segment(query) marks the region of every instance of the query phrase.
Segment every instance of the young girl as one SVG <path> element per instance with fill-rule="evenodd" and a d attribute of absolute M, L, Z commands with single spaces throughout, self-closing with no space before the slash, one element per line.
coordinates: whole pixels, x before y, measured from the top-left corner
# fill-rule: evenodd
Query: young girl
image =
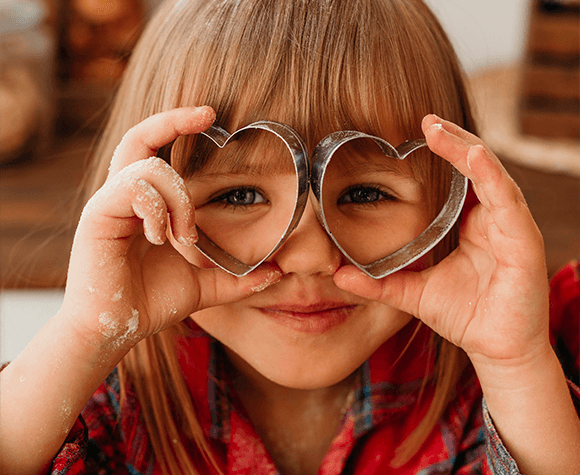
<path fill-rule="evenodd" d="M 97 154 L 91 194 L 77 228 L 62 309 L 2 373 L 0 454 L 2 473 L 245 474 L 577 474 L 580 466 L 579 391 L 565 377 L 549 341 L 548 290 L 541 237 L 518 189 L 491 151 L 478 139 L 457 60 L 437 21 L 420 0 L 181 0 L 165 3 L 150 24 L 132 57 Z M 425 137 L 431 154 L 420 148 L 396 165 L 367 143 L 338 149 L 324 179 L 322 203 L 310 196 L 295 229 L 283 240 L 288 206 L 274 214 L 278 194 L 295 202 L 298 164 L 327 135 L 344 129 L 362 132 L 396 144 Z M 337 246 L 360 253 L 359 265 L 383 256 L 370 256 L 382 242 L 396 247 L 379 251 L 385 255 L 417 237 L 434 218 L 449 193 L 450 169 L 437 155 L 470 179 L 473 192 L 460 223 L 432 251 L 384 278 L 374 279 L 355 266 Z M 213 123 L 230 133 L 263 120 L 282 124 L 298 145 L 288 159 L 288 142 L 254 126 L 220 149 L 202 135 Z M 235 257 L 256 268 L 240 278 L 220 268 L 195 247 L 203 232 Z M 275 214 L 272 224 L 247 233 L 246 224 Z M 175 140 L 169 164 L 155 155 Z M 343 187 L 357 173 L 364 173 L 364 181 Z M 332 234 L 323 228 L 322 206 Z"/>

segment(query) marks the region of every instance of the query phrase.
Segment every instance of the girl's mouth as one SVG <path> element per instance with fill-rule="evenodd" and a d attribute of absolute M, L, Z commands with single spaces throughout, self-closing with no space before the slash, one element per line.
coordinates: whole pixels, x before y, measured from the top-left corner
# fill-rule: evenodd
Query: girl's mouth
<path fill-rule="evenodd" d="M 343 323 L 344 323 L 358 305 L 352 305 L 341 302 L 323 302 L 311 305 L 306 305 L 286 304 L 269 307 L 257 307 L 262 313 L 277 323 L 284 326 L 303 333 L 318 334 L 322 334 Z"/>

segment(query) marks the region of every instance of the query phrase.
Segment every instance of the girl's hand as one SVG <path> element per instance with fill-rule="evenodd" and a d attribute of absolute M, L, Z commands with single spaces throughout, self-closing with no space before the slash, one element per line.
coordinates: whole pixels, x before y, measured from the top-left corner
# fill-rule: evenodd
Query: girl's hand
<path fill-rule="evenodd" d="M 421 272 L 400 271 L 376 282 L 352 266 L 339 269 L 334 280 L 343 289 L 399 308 L 418 317 L 440 335 L 465 350 L 472 362 L 480 382 L 491 417 L 504 445 L 515 460 L 521 472 L 532 475 L 559 474 L 577 474 L 580 466 L 580 424 L 563 371 L 549 343 L 548 326 L 548 286 L 542 238 L 520 191 L 493 153 L 477 138 L 456 125 L 428 115 L 422 123 L 430 150 L 451 163 L 471 181 L 479 202 L 462 218 L 459 247 L 437 265 Z"/>
<path fill-rule="evenodd" d="M 96 334 L 110 346 L 127 349 L 141 339 L 167 328 L 200 309 L 241 299 L 278 280 L 281 276 L 273 264 L 266 264 L 243 278 L 237 278 L 217 268 L 201 269 L 190 264 L 167 240 L 167 230 L 183 246 L 191 247 L 197 239 L 194 212 L 189 193 L 181 177 L 163 160 L 155 157 L 157 149 L 184 134 L 196 134 L 208 128 L 216 116 L 210 107 L 177 109 L 152 116 L 129 130 L 115 152 L 106 182 L 89 201 L 84 210 L 75 236 L 63 309 L 77 328 L 90 335 Z"/>
<path fill-rule="evenodd" d="M 152 116 L 130 129 L 116 150 L 106 182 L 89 201 L 82 214 L 74 240 L 65 295 L 61 309 L 37 334 L 18 357 L 1 373 L 0 438 L 0 473 L 45 473 L 87 401 L 113 368 L 139 340 L 173 325 L 199 309 L 244 298 L 278 280 L 281 272 L 270 263 L 240 279 L 217 268 L 201 269 L 190 264 L 167 240 L 167 231 L 184 247 L 195 244 L 194 211 L 184 182 L 170 166 L 154 156 L 159 148 L 183 134 L 196 134 L 209 127 L 216 116 L 210 107 L 177 109 Z M 42 434 L 29 444 L 30 434 Z"/>
<path fill-rule="evenodd" d="M 380 280 L 373 280 L 351 265 L 337 271 L 335 281 L 338 286 L 350 292 L 394 306 L 419 318 L 440 335 L 466 351 L 473 363 L 485 366 L 512 365 L 545 354 L 549 347 L 548 328 L 548 286 L 542 237 L 534 222 L 521 192 L 489 148 L 478 138 L 456 125 L 433 116 L 426 116 L 422 125 L 430 150 L 451 163 L 471 181 L 479 202 L 462 218 L 459 247 L 439 264 L 421 272 L 400 271 Z"/>

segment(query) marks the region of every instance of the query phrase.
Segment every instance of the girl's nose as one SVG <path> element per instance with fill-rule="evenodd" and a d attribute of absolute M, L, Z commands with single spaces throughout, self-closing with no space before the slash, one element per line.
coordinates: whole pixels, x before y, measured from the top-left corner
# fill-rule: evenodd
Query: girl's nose
<path fill-rule="evenodd" d="M 318 220 L 311 202 L 309 202 L 298 225 L 282 246 L 275 254 L 273 258 L 284 274 L 290 273 L 305 274 L 324 274 L 333 275 L 341 265 L 343 257 Z"/>

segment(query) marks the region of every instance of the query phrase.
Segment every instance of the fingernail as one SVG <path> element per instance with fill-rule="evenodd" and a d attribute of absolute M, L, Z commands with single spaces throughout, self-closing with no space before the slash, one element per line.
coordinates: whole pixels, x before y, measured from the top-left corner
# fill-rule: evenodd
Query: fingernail
<path fill-rule="evenodd" d="M 165 240 L 164 237 L 159 234 L 149 225 L 148 220 L 145 220 L 143 223 L 145 237 L 146 237 L 148 241 L 155 245 L 163 245 Z"/>
<path fill-rule="evenodd" d="M 468 152 L 466 159 L 466 163 L 470 171 L 473 171 L 472 166 L 474 162 L 475 158 L 474 155 L 481 151 L 485 154 L 485 149 L 482 145 L 478 144 L 471 146 Z"/>
<path fill-rule="evenodd" d="M 212 120 L 212 123 L 215 119 L 216 115 L 214 109 L 209 106 L 199 106 L 201 107 L 197 107 L 195 111 L 196 113 L 200 113 L 201 112 L 204 119 Z"/>
<path fill-rule="evenodd" d="M 193 246 L 197 241 L 198 239 L 198 235 L 197 230 L 195 225 L 191 226 L 193 227 L 190 227 L 187 233 L 176 238 L 177 241 L 184 246 L 189 247 Z"/>
<path fill-rule="evenodd" d="M 424 134 L 426 135 L 431 131 L 437 131 L 441 132 L 441 131 L 445 132 L 445 130 L 442 124 L 440 123 L 435 123 L 431 125 L 428 128 L 424 130 Z"/>
<path fill-rule="evenodd" d="M 467 155 L 466 159 L 466 163 L 469 170 L 472 171 L 472 165 L 471 167 L 472 160 L 471 153 L 471 149 L 470 149 Z"/>
<path fill-rule="evenodd" d="M 268 273 L 265 281 L 251 288 L 252 292 L 260 292 L 264 290 L 268 287 L 278 282 L 282 276 L 282 272 L 278 269 L 274 269 Z"/>
<path fill-rule="evenodd" d="M 196 241 L 196 238 L 190 235 L 191 236 L 180 236 L 177 240 L 180 244 L 186 247 L 190 247 L 194 245 Z"/>
<path fill-rule="evenodd" d="M 425 132 L 430 128 L 436 125 L 441 125 L 442 119 L 437 116 L 438 115 L 433 114 L 429 114 L 424 117 L 424 118 L 421 124 L 421 125 L 423 132 Z"/>

